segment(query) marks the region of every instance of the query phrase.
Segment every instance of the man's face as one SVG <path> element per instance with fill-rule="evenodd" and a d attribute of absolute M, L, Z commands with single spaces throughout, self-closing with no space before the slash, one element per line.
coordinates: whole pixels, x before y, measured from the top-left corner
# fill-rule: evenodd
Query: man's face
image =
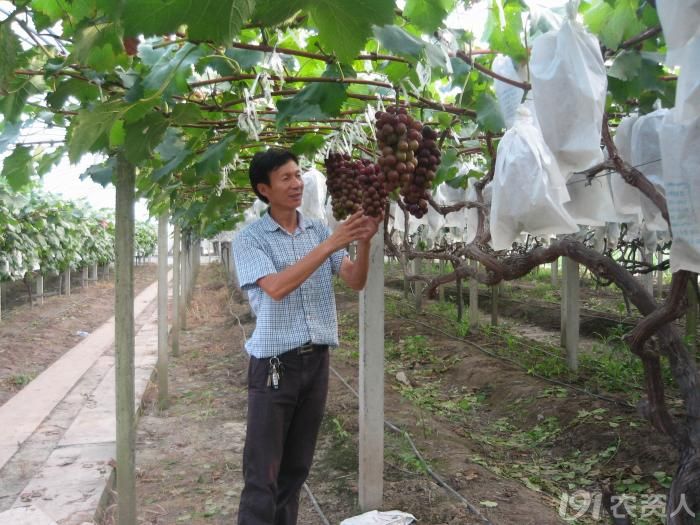
<path fill-rule="evenodd" d="M 270 184 L 258 183 L 258 191 L 267 198 L 270 204 L 279 207 L 290 209 L 294 209 L 301 205 L 304 184 L 299 167 L 295 161 L 291 160 L 271 172 L 269 176 Z"/>

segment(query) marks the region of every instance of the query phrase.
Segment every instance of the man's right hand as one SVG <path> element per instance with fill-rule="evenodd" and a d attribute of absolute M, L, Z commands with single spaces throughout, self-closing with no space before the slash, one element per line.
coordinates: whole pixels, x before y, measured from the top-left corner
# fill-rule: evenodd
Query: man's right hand
<path fill-rule="evenodd" d="M 332 244 L 335 252 L 354 241 L 364 239 L 372 230 L 376 231 L 376 225 L 371 217 L 364 215 L 362 209 L 352 215 L 345 221 L 339 225 L 328 239 Z"/>

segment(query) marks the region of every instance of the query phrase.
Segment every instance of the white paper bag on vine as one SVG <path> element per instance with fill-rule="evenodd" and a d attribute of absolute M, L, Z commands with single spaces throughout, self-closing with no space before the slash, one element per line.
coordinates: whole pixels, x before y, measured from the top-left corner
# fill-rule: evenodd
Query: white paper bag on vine
<path fill-rule="evenodd" d="M 435 189 L 435 200 L 438 204 L 445 205 L 450 205 L 467 200 L 466 197 L 466 190 L 459 187 L 455 188 L 446 183 L 442 183 Z M 445 218 L 445 222 L 444 226 L 449 228 L 453 227 L 464 228 L 466 224 L 467 208 L 462 209 L 448 214 Z M 465 172 L 464 168 L 460 168 L 458 174 L 465 173 L 469 171 L 468 165 Z"/>
<path fill-rule="evenodd" d="M 575 19 L 578 1 L 570 1 L 567 7 L 569 16 L 559 29 L 543 34 L 534 40 L 530 62 L 530 73 L 537 118 L 545 140 L 560 166 L 560 170 L 567 178 L 573 172 L 581 171 L 603 161 L 603 156 L 600 146 L 601 130 L 607 90 L 607 74 L 597 39 L 583 28 Z"/>
<path fill-rule="evenodd" d="M 567 187 L 571 200 L 564 205 L 566 209 L 577 224 L 591 226 L 603 226 L 608 222 L 619 220 L 619 215 L 615 209 L 609 178 L 606 174 L 598 174 L 589 181 L 585 175 L 579 174 L 572 174 L 567 183 Z"/>
<path fill-rule="evenodd" d="M 683 57 L 684 48 L 691 39 L 700 32 L 700 0 L 656 0 L 656 8 L 661 24 L 668 51 L 666 63 L 670 65 L 679 65 Z"/>
<path fill-rule="evenodd" d="M 642 220 L 641 197 L 641 192 L 636 188 L 628 184 L 619 173 L 614 172 L 608 175 L 610 182 L 615 210 L 620 217 L 619 222 L 631 222 L 638 223 Z M 638 115 L 631 115 L 623 118 L 617 128 L 614 138 L 614 142 L 620 157 L 629 164 L 632 165 L 632 133 L 633 127 L 638 118 Z"/>
<path fill-rule="evenodd" d="M 499 105 L 502 114 L 507 128 L 512 127 L 517 109 L 521 103 L 524 95 L 524 90 L 497 79 L 494 82 L 494 87 Z M 522 82 L 523 78 L 516 68 L 511 58 L 503 55 L 497 55 L 494 59 L 491 67 L 494 72 L 506 78 Z"/>
<path fill-rule="evenodd" d="M 673 236 L 670 255 L 670 271 L 687 270 L 700 273 L 700 116 L 691 122 L 681 122 L 675 107 L 665 116 L 661 132 L 661 147 L 664 184 L 666 189 L 666 198 L 670 217 Z"/>
<path fill-rule="evenodd" d="M 522 106 L 518 109 L 514 126 L 507 131 L 501 140 L 498 147 L 494 179 L 492 183 L 492 202 L 490 216 L 490 226 L 492 237 L 492 245 L 495 250 L 509 249 L 516 238 L 524 231 L 536 235 L 552 235 L 577 232 L 579 228 L 562 204 L 569 199 L 565 181 L 550 150 L 527 108 Z"/>
<path fill-rule="evenodd" d="M 317 170 L 313 168 L 301 174 L 304 182 L 304 188 L 301 206 L 299 208 L 302 214 L 306 217 L 322 220 L 325 224 L 327 222 L 325 205 L 327 188 L 326 187 L 326 178 Z"/>
<path fill-rule="evenodd" d="M 631 165 L 644 174 L 663 195 L 664 187 L 662 172 L 660 134 L 664 117 L 668 113 L 668 109 L 660 109 L 639 117 L 632 128 L 631 145 Z M 666 230 L 668 226 L 659 209 L 654 203 L 635 188 L 640 195 L 641 209 L 645 225 L 648 230 Z"/>
<path fill-rule="evenodd" d="M 428 230 L 427 235 L 428 238 L 434 241 L 440 236 L 442 228 L 444 227 L 446 222 L 445 217 L 429 204 L 428 207 L 428 211 L 425 217 L 427 221 Z"/>
<path fill-rule="evenodd" d="M 393 228 L 398 231 L 403 232 L 405 231 L 405 220 L 406 216 L 403 211 L 396 202 L 392 202 L 390 209 L 390 214 L 393 218 Z M 423 216 L 420 220 L 408 213 L 408 234 L 412 235 L 418 230 L 421 225 L 428 225 L 427 216 Z"/>
<path fill-rule="evenodd" d="M 697 35 L 684 47 L 682 59 L 680 61 L 680 73 L 677 82 L 675 105 L 677 109 L 676 116 L 680 121 L 689 122 L 700 116 L 700 35 Z"/>

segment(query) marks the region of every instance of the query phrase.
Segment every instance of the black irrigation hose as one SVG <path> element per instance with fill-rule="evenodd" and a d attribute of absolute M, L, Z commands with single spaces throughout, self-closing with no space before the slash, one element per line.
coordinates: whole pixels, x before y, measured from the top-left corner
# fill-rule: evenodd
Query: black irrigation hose
<path fill-rule="evenodd" d="M 467 509 L 480 519 L 484 523 L 488 525 L 494 524 L 487 518 L 461 494 L 444 481 L 442 477 L 430 468 L 428 464 L 418 449 L 407 431 L 404 431 L 389 421 L 385 419 L 383 424 L 391 430 L 403 436 L 408 441 L 416 456 L 425 470 L 437 483 L 442 488 L 465 505 Z M 359 399 L 359 394 L 331 365 L 330 369 L 339 380 Z"/>
<path fill-rule="evenodd" d="M 630 403 L 624 403 L 619 400 L 615 401 L 611 398 L 602 397 L 586 390 L 582 390 L 568 383 L 560 383 L 570 388 L 580 391 L 592 396 L 599 397 L 604 400 L 611 401 L 626 407 L 637 408 Z M 518 337 L 519 343 L 529 349 L 534 350 L 549 356 L 564 360 L 564 357 L 547 351 L 533 345 L 530 345 L 522 341 L 523 337 Z M 512 362 L 524 370 L 530 375 L 552 382 L 558 382 L 532 372 L 515 361 L 512 361 L 495 353 L 495 357 Z M 447 322 L 455 322 L 444 316 L 431 312 L 423 311 L 422 314 L 426 314 Z M 465 339 L 461 339 L 449 334 L 442 332 L 452 338 L 478 347 L 482 351 L 486 352 L 485 348 Z M 603 372 L 609 378 L 613 378 L 604 368 L 600 368 L 592 371 Z M 385 294 L 386 297 L 398 303 L 404 302 L 400 298 L 396 298 Z M 646 390 L 642 387 L 636 386 L 631 387 L 645 394 Z M 665 399 L 670 400 L 676 399 L 667 393 L 665 393 Z M 416 309 L 411 305 L 406 303 L 405 306 L 409 308 Z M 409 319 L 399 316 L 403 319 Z"/>
<path fill-rule="evenodd" d="M 507 362 L 524 371 L 529 375 L 548 382 L 612 403 L 616 404 L 622 407 L 636 409 L 634 405 L 617 399 L 597 394 L 571 384 L 546 377 L 530 371 L 525 367 L 514 360 L 498 355 L 475 343 L 448 333 L 427 323 L 397 315 L 400 319 L 424 326 L 438 332 L 447 337 L 464 343 L 471 346 L 484 353 L 496 359 Z"/>

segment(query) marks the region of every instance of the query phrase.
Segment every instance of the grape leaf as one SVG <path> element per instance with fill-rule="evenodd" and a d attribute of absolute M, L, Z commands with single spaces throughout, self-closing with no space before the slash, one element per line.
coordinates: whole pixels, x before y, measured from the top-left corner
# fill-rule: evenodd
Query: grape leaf
<path fill-rule="evenodd" d="M 316 0 L 309 3 L 308 8 L 319 33 L 319 37 L 327 52 L 333 52 L 341 62 L 351 62 L 362 48 L 372 33 L 372 24 L 382 25 L 390 24 L 394 17 L 394 0 Z"/>
<path fill-rule="evenodd" d="M 92 109 L 81 109 L 71 123 L 68 145 L 69 158 L 72 163 L 76 163 L 84 153 L 91 151 L 95 144 L 104 139 L 106 133 L 110 131 L 115 121 L 125 112 L 126 108 L 121 101 L 111 101 L 100 104 L 96 104 Z"/>
<path fill-rule="evenodd" d="M 253 21 L 265 26 L 276 26 L 290 19 L 307 4 L 308 0 L 289 0 L 282 2 L 278 0 L 257 0 L 252 17 Z"/>
<path fill-rule="evenodd" d="M 238 142 L 247 136 L 244 133 L 237 131 L 228 135 L 219 142 L 208 147 L 200 156 L 195 166 L 195 172 L 198 177 L 203 177 L 211 173 L 219 174 L 221 163 L 226 163 L 233 153 L 228 145 L 232 142 Z"/>
<path fill-rule="evenodd" d="M 150 71 L 143 80 L 143 87 L 147 93 L 151 93 L 155 91 L 162 90 L 166 97 L 179 93 L 185 93 L 188 89 L 187 80 L 191 73 L 191 66 L 205 53 L 201 48 L 190 43 L 186 43 L 185 45 L 178 49 L 174 47 L 170 48 L 171 52 L 161 55 Z"/>
<path fill-rule="evenodd" d="M 407 0 L 403 15 L 411 20 L 411 23 L 426 33 L 431 34 L 442 24 L 443 20 L 454 7 L 456 0 Z"/>
<path fill-rule="evenodd" d="M 8 94 L 0 99 L 0 104 L 2 104 L 2 110 L 6 120 L 10 122 L 17 122 L 22 114 L 27 98 L 32 94 L 36 92 L 36 88 L 32 84 L 31 80 L 22 78 L 15 78 L 11 83 Z"/>
<path fill-rule="evenodd" d="M 11 28 L 9 23 L 4 23 L 0 25 L 0 91 L 7 91 L 9 87 L 10 82 L 14 77 L 14 72 L 17 62 L 17 57 L 21 51 L 21 47 L 18 38 Z"/>
<path fill-rule="evenodd" d="M 346 85 L 339 83 L 314 82 L 308 84 L 298 93 L 292 97 L 277 101 L 278 113 L 276 119 L 278 128 L 282 128 L 289 123 L 299 121 L 309 120 L 338 115 L 343 103 L 346 99 Z M 339 77 L 338 66 L 330 64 L 323 76 L 328 77 Z M 355 76 L 354 71 L 348 66 L 341 66 L 346 76 Z"/>
<path fill-rule="evenodd" d="M 315 153 L 325 142 L 325 138 L 322 134 L 308 133 L 305 134 L 290 147 L 291 151 L 297 155 L 305 155 Z"/>
<path fill-rule="evenodd" d="M 115 168 L 115 158 L 111 156 L 108 160 L 102 163 L 96 164 L 88 168 L 80 175 L 80 179 L 83 180 L 89 178 L 95 182 L 105 187 L 113 182 L 113 176 Z"/>
<path fill-rule="evenodd" d="M 502 130 L 505 126 L 505 124 L 497 100 L 491 95 L 487 93 L 482 93 L 477 99 L 475 108 L 477 112 L 477 120 L 482 128 L 487 131 L 498 132 Z"/>
<path fill-rule="evenodd" d="M 193 40 L 204 40 L 222 43 L 230 42 L 238 33 L 243 25 L 251 16 L 255 4 L 255 0 L 202 0 L 198 2 L 187 0 L 125 0 L 123 18 L 126 36 L 137 36 L 141 34 L 148 36 L 170 34 L 175 33 L 181 25 L 187 24 L 188 37 Z"/>
<path fill-rule="evenodd" d="M 160 142 L 169 124 L 167 119 L 159 113 L 153 112 L 147 115 L 141 120 L 125 125 L 124 130 L 125 130 L 124 149 L 126 158 L 131 162 L 136 165 L 149 157 L 154 149 Z"/>
<path fill-rule="evenodd" d="M 10 144 L 14 144 L 16 140 L 19 136 L 21 128 L 21 123 L 2 122 L 0 126 L 2 126 L 2 132 L 0 135 L 0 154 L 4 152 Z"/>
<path fill-rule="evenodd" d="M 384 48 L 391 52 L 404 57 L 417 59 L 420 55 L 424 48 L 424 43 L 401 28 L 393 25 L 380 27 L 376 26 L 373 29 L 374 35 Z"/>
<path fill-rule="evenodd" d="M 631 80 L 639 75 L 639 71 L 641 67 L 641 63 L 642 59 L 640 55 L 637 51 L 624 51 L 617 56 L 608 71 L 608 75 L 612 77 L 617 78 L 624 81 Z"/>
<path fill-rule="evenodd" d="M 26 146 L 16 145 L 12 154 L 5 158 L 3 162 L 3 168 L 1 173 L 2 177 L 6 179 L 12 189 L 18 191 L 29 184 L 34 170 L 30 148 Z"/>
<path fill-rule="evenodd" d="M 489 42 L 490 49 L 498 51 L 511 57 L 517 61 L 523 61 L 527 59 L 527 51 L 521 39 L 521 35 L 523 31 L 522 22 L 522 5 L 516 1 L 504 2 L 503 13 L 505 23 L 501 28 L 501 22 L 497 0 L 493 0 L 488 16 L 485 32 L 483 38 Z"/>

